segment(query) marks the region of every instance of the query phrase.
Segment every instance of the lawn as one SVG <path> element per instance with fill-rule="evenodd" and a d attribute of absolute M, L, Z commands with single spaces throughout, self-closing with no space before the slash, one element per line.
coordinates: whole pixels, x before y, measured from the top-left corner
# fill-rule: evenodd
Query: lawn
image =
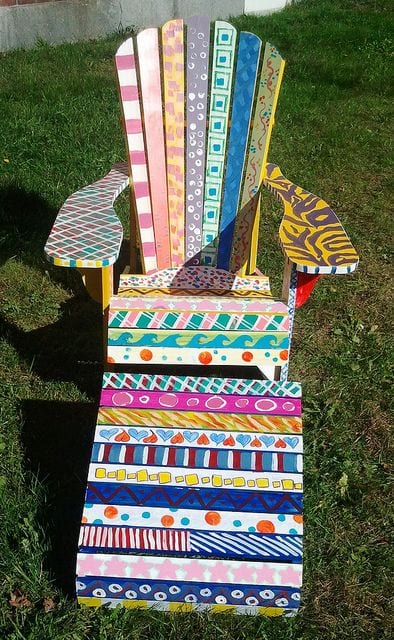
<path fill-rule="evenodd" d="M 286 176 L 329 201 L 337 212 L 362 257 L 360 267 L 353 276 L 322 279 L 307 306 L 298 311 L 290 377 L 303 383 L 305 430 L 305 578 L 302 610 L 295 620 L 245 618 L 79 609 L 72 593 L 77 536 L 101 375 L 100 312 L 86 296 L 76 273 L 51 266 L 44 260 L 43 247 L 57 210 L 69 193 L 105 174 L 112 163 L 125 158 L 112 59 L 123 33 L 101 41 L 54 47 L 41 43 L 33 50 L 0 54 L 0 297 L 1 301 L 0 332 L 0 638 L 38 640 L 104 639 L 295 640 L 383 639 L 392 637 L 390 566 L 390 411 L 392 372 L 392 333 L 390 327 L 392 288 L 389 240 L 393 235 L 390 213 L 390 58 L 392 54 L 393 14 L 389 0 L 305 0 L 269 17 L 236 17 L 232 23 L 276 44 L 287 63 L 269 158 L 279 164 Z M 269 195 L 264 200 L 259 267 L 270 276 L 279 295 L 282 260 L 276 238 L 281 208 Z M 119 202 L 120 215 L 126 216 L 127 197 Z"/>

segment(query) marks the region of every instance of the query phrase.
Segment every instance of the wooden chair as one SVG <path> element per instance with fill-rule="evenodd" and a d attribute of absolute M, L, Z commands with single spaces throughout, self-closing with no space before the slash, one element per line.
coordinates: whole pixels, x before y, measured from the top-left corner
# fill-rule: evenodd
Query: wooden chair
<path fill-rule="evenodd" d="M 277 166 L 266 161 L 285 61 L 270 43 L 263 50 L 258 36 L 235 30 L 229 23 L 217 21 L 211 36 L 208 18 L 169 21 L 161 30 L 148 29 L 121 45 L 115 57 L 127 141 L 128 165 L 115 165 L 106 177 L 72 195 L 60 211 L 45 249 L 51 263 L 79 268 L 91 295 L 101 302 L 108 329 L 107 359 L 111 370 L 105 373 L 80 536 L 77 587 L 79 602 L 89 605 L 155 606 L 167 610 L 201 608 L 273 615 L 293 615 L 299 605 L 301 578 L 302 490 L 301 387 L 287 379 L 288 359 L 295 308 L 305 302 L 321 274 L 343 274 L 355 270 L 359 259 L 335 214 L 324 201 L 287 180 Z M 268 278 L 256 268 L 260 192 L 264 185 L 285 204 L 278 236 L 285 256 L 283 300 L 273 299 Z M 122 274 L 116 295 L 113 290 L 113 269 L 122 241 L 122 228 L 111 205 L 128 183 L 131 190 L 131 266 Z M 236 366 L 240 377 L 227 377 L 206 375 L 211 365 Z M 176 375 L 175 365 L 205 366 L 204 375 Z M 243 379 L 239 367 L 256 366 L 259 379 Z M 139 364 L 151 364 L 150 374 L 134 372 Z M 168 373 L 158 373 L 165 365 L 172 366 Z"/>

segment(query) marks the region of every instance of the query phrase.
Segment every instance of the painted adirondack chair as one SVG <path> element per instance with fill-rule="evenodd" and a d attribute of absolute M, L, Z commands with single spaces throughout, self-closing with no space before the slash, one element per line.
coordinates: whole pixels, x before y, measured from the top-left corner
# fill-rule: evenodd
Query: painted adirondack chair
<path fill-rule="evenodd" d="M 77 595 L 81 604 L 136 607 L 153 606 L 170 611 L 200 608 L 272 615 L 293 615 L 299 606 L 301 581 L 302 483 L 301 386 L 287 379 L 289 350 L 295 308 L 306 300 L 320 274 L 349 273 L 357 267 L 358 257 L 337 218 L 324 201 L 288 181 L 277 166 L 266 161 L 284 63 L 277 50 L 251 33 L 238 33 L 229 23 L 217 21 L 211 38 L 208 18 L 169 21 L 161 30 L 148 29 L 121 45 L 115 57 L 127 141 L 128 165 L 115 165 L 106 177 L 72 195 L 61 209 L 46 246 L 46 255 L 53 264 L 80 268 L 91 295 L 101 301 L 108 328 L 107 358 L 110 370 L 105 372 L 81 528 L 77 568 Z M 283 301 L 272 298 L 268 278 L 256 269 L 260 192 L 265 186 L 283 202 L 285 213 L 278 233 L 285 258 Z M 118 291 L 113 293 L 112 267 L 119 253 L 123 233 L 112 207 L 115 198 L 129 183 L 131 188 L 131 267 L 121 275 Z M 225 377 L 222 370 L 209 377 L 211 365 L 257 366 L 257 378 Z M 176 365 L 193 365 L 189 375 L 177 375 Z M 135 373 L 139 364 L 149 364 L 151 373 Z"/>

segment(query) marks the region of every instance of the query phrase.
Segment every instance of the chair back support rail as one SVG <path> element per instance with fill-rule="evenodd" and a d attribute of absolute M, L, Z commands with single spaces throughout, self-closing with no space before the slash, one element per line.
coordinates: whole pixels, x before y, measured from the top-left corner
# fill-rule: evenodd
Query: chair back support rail
<path fill-rule="evenodd" d="M 243 273 L 254 271 L 257 239 L 257 224 L 256 217 L 259 187 L 264 176 L 268 147 L 284 64 L 275 47 L 267 44 L 263 52 L 260 39 L 252 33 L 241 32 L 238 36 L 234 27 L 226 22 L 217 21 L 211 38 L 209 18 L 194 17 L 185 21 L 173 19 L 160 29 L 148 29 L 122 44 L 115 57 L 124 119 L 131 179 L 140 236 L 139 241 L 144 272 L 148 274 L 158 269 L 188 265 L 208 265 Z"/>

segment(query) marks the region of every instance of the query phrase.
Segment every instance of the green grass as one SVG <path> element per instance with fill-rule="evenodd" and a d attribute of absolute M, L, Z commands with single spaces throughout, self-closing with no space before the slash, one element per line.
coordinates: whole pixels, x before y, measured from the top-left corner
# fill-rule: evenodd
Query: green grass
<path fill-rule="evenodd" d="M 305 510 L 306 514 L 305 581 L 302 612 L 295 620 L 265 620 L 193 615 L 166 616 L 156 613 L 78 609 L 72 596 L 76 541 L 101 373 L 100 315 L 96 305 L 87 298 L 75 273 L 52 267 L 43 258 L 43 246 L 57 210 L 69 193 L 105 174 L 110 164 L 124 157 L 112 57 L 122 37 L 118 35 L 102 41 L 51 47 L 42 44 L 29 52 L 19 51 L 0 56 L 0 297 L 1 301 L 0 394 L 0 637 L 10 639 L 165 639 L 238 640 L 380 639 L 392 637 L 390 566 L 390 391 L 392 359 L 390 321 L 392 267 L 389 259 L 390 217 L 390 64 L 393 17 L 389 0 L 309 0 L 269 17 L 238 17 L 233 23 L 275 43 L 287 62 L 270 155 L 289 178 L 325 198 L 335 208 L 362 257 L 359 270 L 353 276 L 322 279 L 307 306 L 297 316 L 290 378 L 303 381 L 305 416 Z M 281 209 L 268 195 L 262 204 L 266 213 L 262 225 L 260 267 L 271 276 L 278 294 L 282 262 L 276 236 Z M 18 589 L 29 599 L 25 606 L 11 607 L 10 594 Z M 119 208 L 126 212 L 126 199 Z"/>

